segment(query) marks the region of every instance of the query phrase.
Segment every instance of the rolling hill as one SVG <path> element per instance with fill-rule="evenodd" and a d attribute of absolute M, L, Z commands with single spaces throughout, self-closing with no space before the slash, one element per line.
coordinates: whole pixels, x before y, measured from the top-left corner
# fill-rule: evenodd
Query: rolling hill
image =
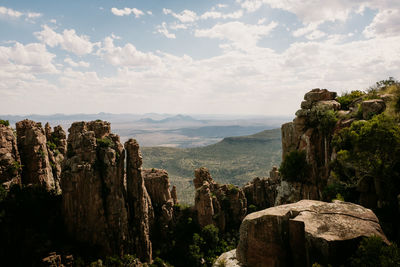
<path fill-rule="evenodd" d="M 184 203 L 193 203 L 194 199 L 194 187 L 192 181 L 194 177 L 194 169 L 204 166 L 210 169 L 211 174 L 216 181 L 220 183 L 229 183 L 241 186 L 257 176 L 267 176 L 273 165 L 279 165 L 281 161 L 281 134 L 280 129 L 275 129 L 271 130 L 266 130 L 252 135 L 235 137 L 228 137 L 217 143 L 203 147 L 189 148 L 159 147 L 142 147 L 143 163 L 144 168 L 159 168 L 166 169 L 169 173 L 171 184 L 177 185 L 178 196 L 179 200 Z"/>

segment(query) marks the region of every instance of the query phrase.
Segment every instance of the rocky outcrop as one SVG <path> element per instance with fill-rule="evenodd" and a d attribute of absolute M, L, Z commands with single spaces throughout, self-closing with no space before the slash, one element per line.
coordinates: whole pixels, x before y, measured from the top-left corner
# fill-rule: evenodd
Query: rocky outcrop
<path fill-rule="evenodd" d="M 296 203 L 278 206 L 250 214 L 244 219 L 240 229 L 240 240 L 236 252 L 237 258 L 244 266 L 310 266 L 315 262 L 338 265 L 344 263 L 357 246 L 360 238 L 374 235 L 379 236 L 387 243 L 388 242 L 380 227 L 378 219 L 372 211 L 355 204 L 338 201 L 330 203 L 308 200 L 303 200 Z"/>
<path fill-rule="evenodd" d="M 167 232 L 168 228 L 173 226 L 174 212 L 174 205 L 176 202 L 172 196 L 170 189 L 170 184 L 168 174 L 166 170 L 154 169 L 146 169 L 142 171 L 142 173 L 147 191 L 149 194 L 154 211 L 156 220 L 155 222 L 157 230 L 156 229 L 157 234 L 163 235 Z M 176 188 L 175 190 L 175 198 L 176 196 Z"/>
<path fill-rule="evenodd" d="M 126 251 L 129 241 L 129 234 L 127 204 L 125 200 L 124 175 L 124 164 L 125 152 L 118 136 L 110 133 L 110 123 L 101 121 L 93 121 L 91 122 L 75 122 L 70 126 L 68 140 L 68 152 L 65 160 L 61 179 L 62 191 L 62 205 L 65 223 L 68 233 L 78 241 L 87 243 L 98 248 L 99 255 L 121 255 Z"/>
<path fill-rule="evenodd" d="M 334 111 L 340 109 L 340 105 L 335 99 L 337 94 L 324 89 L 314 89 L 304 95 L 305 101 L 302 102 L 301 109 L 296 112 L 296 118 L 290 123 L 283 124 L 281 128 L 282 134 L 282 157 L 283 159 L 291 152 L 295 150 L 306 152 L 306 159 L 311 168 L 308 176 L 305 181 L 297 182 L 288 182 L 288 188 L 278 188 L 281 192 L 275 202 L 275 204 L 280 204 L 287 203 L 287 197 L 283 197 L 290 194 L 291 200 L 297 201 L 304 198 L 315 199 L 320 199 L 322 196 L 322 189 L 326 186 L 329 175 L 329 164 L 332 151 L 330 143 L 331 139 L 331 131 L 334 128 L 328 130 L 321 126 L 321 120 L 326 112 L 330 110 Z"/>
<path fill-rule="evenodd" d="M 18 150 L 20 154 L 22 167 L 23 165 L 21 179 L 23 184 L 38 184 L 50 190 L 56 190 L 58 187 L 54 178 L 52 169 L 49 158 L 46 134 L 41 124 L 30 120 L 24 120 L 16 123 L 17 138 Z"/>
<path fill-rule="evenodd" d="M 45 126 L 45 131 L 47 140 L 47 144 L 49 159 L 52 170 L 56 188 L 55 188 L 57 192 L 61 192 L 60 182 L 62 169 L 62 164 L 66 153 L 67 145 L 66 134 L 62 127 L 58 126 L 54 127 L 54 131 L 53 132 L 48 122 Z"/>
<path fill-rule="evenodd" d="M 374 115 L 382 113 L 386 108 L 386 105 L 384 100 L 382 99 L 373 99 L 371 100 L 366 100 L 361 102 L 361 106 L 362 114 L 363 119 L 369 119 Z"/>
<path fill-rule="evenodd" d="M 197 211 L 198 221 L 200 226 L 203 227 L 210 224 L 214 224 L 222 231 L 233 229 L 239 226 L 247 211 L 247 203 L 245 195 L 242 189 L 240 189 L 232 185 L 220 185 L 215 182 L 206 168 L 195 169 L 195 175 L 194 184 L 196 189 L 195 204 L 195 208 Z"/>
<path fill-rule="evenodd" d="M 13 129 L 9 126 L 4 125 L 0 123 L 0 184 L 7 188 L 14 184 L 21 184 L 21 166 L 20 157 L 18 152 L 16 138 L 14 134 Z"/>
<path fill-rule="evenodd" d="M 250 182 L 246 184 L 243 188 L 247 201 L 248 207 L 254 205 L 257 210 L 268 208 L 274 206 L 277 193 L 277 187 L 280 183 L 280 180 L 271 178 L 262 178 L 256 177 Z"/>
<path fill-rule="evenodd" d="M 144 261 L 151 262 L 152 258 L 152 245 L 150 239 L 150 224 L 154 216 L 151 200 L 147 192 L 142 174 L 141 165 L 142 167 L 142 159 L 138 143 L 133 139 L 129 139 L 125 144 L 126 154 L 127 152 L 126 169 L 127 194 L 129 209 L 129 215 L 130 225 L 132 225 L 132 235 L 134 239 L 133 241 L 136 253 L 139 258 Z"/>

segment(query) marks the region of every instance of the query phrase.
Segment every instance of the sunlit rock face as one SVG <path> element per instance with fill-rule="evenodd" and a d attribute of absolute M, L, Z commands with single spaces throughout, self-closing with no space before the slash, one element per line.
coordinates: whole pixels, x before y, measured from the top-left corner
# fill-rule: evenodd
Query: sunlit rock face
<path fill-rule="evenodd" d="M 128 215 L 124 184 L 124 164 L 125 152 L 118 136 L 110 133 L 110 123 L 101 121 L 94 121 L 90 122 L 75 122 L 70 126 L 68 140 L 68 152 L 65 159 L 61 180 L 62 193 L 62 205 L 66 227 L 70 235 L 77 240 L 98 247 L 101 253 L 108 255 L 122 255 L 127 248 L 129 237 Z"/>
<path fill-rule="evenodd" d="M 0 124 L 0 184 L 7 188 L 14 184 L 21 184 L 21 163 L 20 158 L 17 147 L 17 141 L 15 136 L 11 127 Z"/>
<path fill-rule="evenodd" d="M 126 166 L 127 197 L 128 198 L 129 214 L 129 219 L 132 230 L 133 242 L 137 255 L 144 261 L 151 262 L 152 256 L 152 245 L 150 239 L 150 225 L 154 219 L 154 213 L 150 197 L 146 189 L 141 167 L 142 165 L 142 158 L 137 141 L 133 139 L 129 139 L 125 144 L 125 148 L 127 153 Z"/>
<path fill-rule="evenodd" d="M 385 242 L 389 243 L 380 226 L 377 218 L 372 211 L 356 204 L 338 201 L 331 203 L 309 200 L 303 200 L 296 203 L 278 206 L 250 214 L 244 219 L 240 229 L 240 240 L 236 252 L 237 259 L 245 266 L 310 266 L 315 262 L 323 264 L 343 264 L 355 250 L 361 238 L 374 235 L 382 237 Z"/>
<path fill-rule="evenodd" d="M 52 167 L 50 163 L 45 131 L 40 123 L 29 120 L 24 120 L 16 123 L 17 141 L 18 150 L 21 158 L 21 164 L 23 165 L 21 178 L 23 184 L 34 184 L 42 186 L 49 190 L 56 190 L 59 188 L 59 184 L 55 180 L 53 174 Z"/>
<path fill-rule="evenodd" d="M 195 175 L 194 184 L 196 189 L 195 202 L 195 208 L 197 211 L 199 225 L 203 227 L 210 224 L 216 225 L 221 231 L 225 231 L 227 229 L 233 229 L 239 226 L 247 211 L 247 203 L 245 195 L 242 189 L 240 189 L 232 185 L 220 185 L 213 180 L 207 168 L 200 168 L 195 170 Z"/>

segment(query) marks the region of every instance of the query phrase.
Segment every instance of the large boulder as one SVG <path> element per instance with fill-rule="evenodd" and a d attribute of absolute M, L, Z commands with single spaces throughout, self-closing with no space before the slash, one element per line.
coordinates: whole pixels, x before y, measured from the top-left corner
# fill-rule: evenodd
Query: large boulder
<path fill-rule="evenodd" d="M 304 99 L 306 101 L 313 102 L 324 101 L 333 100 L 336 98 L 337 94 L 336 92 L 331 92 L 326 89 L 322 89 L 316 88 L 317 89 L 313 89 L 309 92 L 305 94 Z"/>
<path fill-rule="evenodd" d="M 0 124 L 0 183 L 7 188 L 14 184 L 21 184 L 21 179 L 20 175 L 21 171 L 21 165 L 20 158 L 17 147 L 17 141 L 15 136 L 11 127 L 6 125 Z"/>
<path fill-rule="evenodd" d="M 40 123 L 29 120 L 24 120 L 16 123 L 17 139 L 17 144 L 21 159 L 22 169 L 22 175 L 21 179 L 23 184 L 38 184 L 50 190 L 55 190 L 59 187 L 54 178 L 51 164 L 50 163 L 45 131 Z"/>
<path fill-rule="evenodd" d="M 309 200 L 303 200 L 296 203 L 274 207 L 247 215 L 240 228 L 240 240 L 236 252 L 238 260 L 245 266 L 310 266 L 315 262 L 338 265 L 344 263 L 356 248 L 361 238 L 374 235 L 379 236 L 388 244 L 388 241 L 381 229 L 378 219 L 372 211 L 356 204 L 338 201 L 331 203 Z"/>
<path fill-rule="evenodd" d="M 380 99 L 373 99 L 371 100 L 366 100 L 361 103 L 361 106 L 363 119 L 369 119 L 374 115 L 382 113 L 386 108 L 386 104 L 385 104 L 384 100 Z"/>

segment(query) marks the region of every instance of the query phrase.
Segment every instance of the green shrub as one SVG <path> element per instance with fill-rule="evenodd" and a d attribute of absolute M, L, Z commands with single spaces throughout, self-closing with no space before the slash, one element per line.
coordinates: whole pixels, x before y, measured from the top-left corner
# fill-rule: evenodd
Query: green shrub
<path fill-rule="evenodd" d="M 346 110 L 348 110 L 352 102 L 357 99 L 365 95 L 365 92 L 357 90 L 353 91 L 349 92 L 351 93 L 345 93 L 341 96 L 336 99 L 341 105 L 341 109 Z"/>
<path fill-rule="evenodd" d="M 351 266 L 355 266 L 372 267 L 378 266 L 385 267 L 400 266 L 400 250 L 394 242 L 392 245 L 388 246 L 383 242 L 381 237 L 375 236 L 370 236 L 372 237 L 365 238 L 361 241 L 359 246 L 355 254 L 351 259 Z"/>
<path fill-rule="evenodd" d="M 0 124 L 7 126 L 9 126 L 10 125 L 8 120 L 0 120 Z"/>
<path fill-rule="evenodd" d="M 96 139 L 97 143 L 97 146 L 103 148 L 105 148 L 113 146 L 113 142 L 110 138 L 106 137 L 102 138 L 98 138 Z"/>
<path fill-rule="evenodd" d="M 248 215 L 250 213 L 256 212 L 258 210 L 257 206 L 256 206 L 253 204 L 252 204 L 248 206 L 247 211 Z"/>
<path fill-rule="evenodd" d="M 47 141 L 47 145 L 49 149 L 50 148 L 51 151 L 55 151 L 57 147 L 56 144 L 50 141 Z"/>
<path fill-rule="evenodd" d="M 285 156 L 283 161 L 280 166 L 279 170 L 284 180 L 291 181 L 297 181 L 302 182 L 306 180 L 309 174 L 310 170 L 310 166 L 306 160 L 306 155 L 305 151 L 294 150 Z"/>

